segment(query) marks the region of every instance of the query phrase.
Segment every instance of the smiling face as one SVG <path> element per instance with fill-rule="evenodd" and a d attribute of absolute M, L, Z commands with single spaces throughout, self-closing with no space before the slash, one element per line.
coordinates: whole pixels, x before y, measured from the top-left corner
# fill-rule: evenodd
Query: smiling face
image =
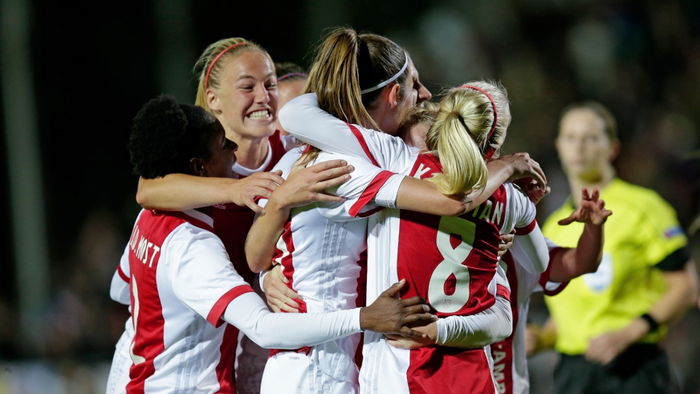
<path fill-rule="evenodd" d="M 605 132 L 605 124 L 602 118 L 589 109 L 580 108 L 572 110 L 565 114 L 560 121 L 559 132 L 556 142 L 557 151 L 564 170 L 569 177 L 573 177 L 590 182 L 596 182 L 600 179 L 605 170 L 609 168 L 616 154 L 615 144 Z"/>
<path fill-rule="evenodd" d="M 208 89 L 207 94 L 209 107 L 221 122 L 229 139 L 236 141 L 243 139 L 259 139 L 271 136 L 274 132 L 277 108 L 277 88 L 274 67 L 268 56 L 261 52 L 247 50 L 226 58 L 220 84 L 216 90 Z"/>

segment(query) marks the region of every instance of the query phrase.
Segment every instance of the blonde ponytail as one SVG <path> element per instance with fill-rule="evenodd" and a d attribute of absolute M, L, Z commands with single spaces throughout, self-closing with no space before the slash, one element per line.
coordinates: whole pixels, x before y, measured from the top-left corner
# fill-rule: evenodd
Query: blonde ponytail
<path fill-rule="evenodd" d="M 488 177 L 484 153 L 499 148 L 502 143 L 511 118 L 506 92 L 502 86 L 491 83 L 478 81 L 449 90 L 441 101 L 435 122 L 426 136 L 426 148 L 438 157 L 443 167 L 443 174 L 431 178 L 443 194 L 455 194 L 485 187 Z"/>

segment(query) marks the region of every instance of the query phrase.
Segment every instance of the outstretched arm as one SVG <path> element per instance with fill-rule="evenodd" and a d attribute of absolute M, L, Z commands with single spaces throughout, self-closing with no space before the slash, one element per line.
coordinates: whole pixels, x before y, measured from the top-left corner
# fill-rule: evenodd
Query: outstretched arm
<path fill-rule="evenodd" d="M 439 319 L 434 323 L 421 327 L 414 327 L 414 330 L 425 333 L 426 337 L 406 338 L 394 335 L 387 336 L 390 345 L 400 348 L 411 349 L 435 344 L 445 346 L 469 349 L 480 348 L 504 339 L 512 334 L 512 311 L 509 298 L 510 292 L 505 270 L 499 266 L 493 280 L 499 290 L 497 294 L 495 304 L 482 312 L 465 316 L 451 316 Z"/>
<path fill-rule="evenodd" d="M 421 337 L 424 335 L 407 327 L 416 324 L 425 324 L 435 320 L 434 316 L 428 313 L 429 308 L 422 299 L 415 297 L 405 300 L 396 297 L 405 282 L 401 281 L 385 291 L 371 306 L 327 313 L 309 314 L 297 314 L 271 313 L 260 298 L 254 293 L 243 294 L 230 302 L 223 316 L 225 321 L 237 327 L 251 339 L 263 348 L 272 348 L 291 349 L 325 342 L 365 330 L 370 330 L 385 333 L 400 333 L 404 335 Z"/>
<path fill-rule="evenodd" d="M 434 183 L 409 177 L 405 178 L 401 184 L 396 201 L 396 208 L 442 216 L 460 216 L 472 210 L 484 202 L 506 181 L 523 178 L 531 178 L 540 185 L 546 185 L 546 178 L 539 164 L 526 153 L 517 153 L 489 161 L 487 165 L 489 174 L 486 187 L 482 190 L 477 190 L 465 195 L 447 196 L 440 193 Z M 539 190 L 533 187 L 532 190 Z"/>
<path fill-rule="evenodd" d="M 276 187 L 284 181 L 278 173 L 261 172 L 242 179 L 206 177 L 200 177 L 183 174 L 169 174 L 164 177 L 149 179 L 140 178 L 136 199 L 139 204 L 146 209 L 154 209 L 170 211 L 191 209 L 232 202 L 241 206 L 245 205 L 257 213 L 262 209 L 253 201 L 256 196 L 268 198 Z"/>
<path fill-rule="evenodd" d="M 604 236 L 604 224 L 612 212 L 605 209 L 605 202 L 599 199 L 599 191 L 595 188 L 590 196 L 588 190 L 583 187 L 581 205 L 569 217 L 558 222 L 561 225 L 567 225 L 575 221 L 584 223 L 584 230 L 580 237 L 576 248 L 559 248 L 552 257 L 549 280 L 556 282 L 565 282 L 584 274 L 596 271 L 601 261 Z"/>

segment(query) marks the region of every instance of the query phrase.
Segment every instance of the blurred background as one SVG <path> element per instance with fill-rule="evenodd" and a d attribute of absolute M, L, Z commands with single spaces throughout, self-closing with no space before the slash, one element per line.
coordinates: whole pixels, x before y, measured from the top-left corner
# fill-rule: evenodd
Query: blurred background
<path fill-rule="evenodd" d="M 224 37 L 242 36 L 265 47 L 276 61 L 290 61 L 309 67 L 313 48 L 328 27 L 344 25 L 387 36 L 408 49 L 424 83 L 435 95 L 444 87 L 483 77 L 500 81 L 508 88 L 514 114 L 505 152 L 528 151 L 545 169 L 553 192 L 538 207 L 541 220 L 570 194 L 553 146 L 559 111 L 572 100 L 597 99 L 610 107 L 617 117 L 623 149 L 615 165 L 621 178 L 655 190 L 674 206 L 686 230 L 700 209 L 700 3 L 696 0 L 568 0 L 412 1 L 326 0 L 241 2 L 214 0 L 131 0 L 96 2 L 57 2 L 42 0 L 0 0 L 0 129 L 5 160 L 1 162 L 0 226 L 6 236 L 0 237 L 0 393 L 103 393 L 114 347 L 128 316 L 127 308 L 109 300 L 109 284 L 139 209 L 135 201 L 137 178 L 131 174 L 126 146 L 132 117 L 147 100 L 162 92 L 172 93 L 182 102 L 193 103 L 197 84 L 191 70 L 199 54 L 209 44 Z M 684 393 L 700 393 L 700 313 L 696 308 L 674 326 L 665 342 Z M 545 353 L 531 359 L 532 393 L 549 393 L 554 353 Z M 541 297 L 534 297 L 531 320 L 543 322 L 547 315 Z"/>

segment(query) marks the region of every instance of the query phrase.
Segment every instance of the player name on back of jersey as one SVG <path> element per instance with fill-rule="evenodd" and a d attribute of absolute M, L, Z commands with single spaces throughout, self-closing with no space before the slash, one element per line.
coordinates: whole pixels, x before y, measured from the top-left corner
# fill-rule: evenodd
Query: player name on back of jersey
<path fill-rule="evenodd" d="M 503 217 L 505 205 L 500 201 L 494 201 L 490 198 L 472 211 L 472 217 L 489 222 L 500 228 L 503 224 Z"/>
<path fill-rule="evenodd" d="M 503 224 L 503 216 L 505 208 L 505 204 L 501 201 L 496 201 L 493 196 L 473 210 L 471 216 L 479 220 L 484 220 L 500 228 Z M 419 179 L 424 179 L 435 175 L 436 171 L 432 168 L 423 162 L 417 162 L 413 170 L 413 177 Z M 419 160 L 423 159 L 425 158 L 420 157 Z"/>
<path fill-rule="evenodd" d="M 129 246 L 131 250 L 140 261 L 144 264 L 148 263 L 148 267 L 151 268 L 155 257 L 160 252 L 160 245 L 155 245 L 144 236 L 140 235 L 140 231 L 138 225 L 136 225 L 129 241 Z"/>

